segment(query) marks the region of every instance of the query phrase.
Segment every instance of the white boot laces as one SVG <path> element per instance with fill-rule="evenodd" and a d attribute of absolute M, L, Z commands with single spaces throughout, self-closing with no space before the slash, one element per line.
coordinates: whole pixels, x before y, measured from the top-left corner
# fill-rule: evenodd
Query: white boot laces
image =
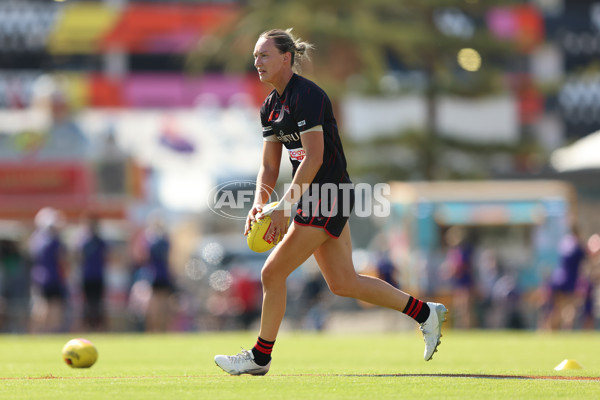
<path fill-rule="evenodd" d="M 253 359 L 251 352 L 242 348 L 242 351 L 236 355 L 233 356 L 229 356 L 230 361 L 235 364 L 238 363 L 242 363 L 248 361 L 252 361 Z"/>

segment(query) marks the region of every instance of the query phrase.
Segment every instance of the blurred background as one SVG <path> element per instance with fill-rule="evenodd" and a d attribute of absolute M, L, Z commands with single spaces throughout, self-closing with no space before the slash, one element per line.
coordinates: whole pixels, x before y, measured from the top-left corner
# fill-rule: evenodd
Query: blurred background
<path fill-rule="evenodd" d="M 600 317 L 599 273 L 600 235 L 600 2 L 591 0 L 488 1 L 484 0 L 356 1 L 232 0 L 228 1 L 122 0 L 0 0 L 0 331 L 12 333 L 82 331 L 193 331 L 255 328 L 261 304 L 260 269 L 267 255 L 250 252 L 245 244 L 242 221 L 217 215 L 209 209 L 212 190 L 233 181 L 254 181 L 258 170 L 262 145 L 258 109 L 271 88 L 259 83 L 251 55 L 258 35 L 268 29 L 294 27 L 293 33 L 316 45 L 311 62 L 302 66 L 302 74 L 323 87 L 333 101 L 353 183 L 389 184 L 390 217 L 356 216 L 351 217 L 356 270 L 381 277 L 423 299 L 444 301 L 452 311 L 449 326 L 459 329 L 598 329 Z M 393 313 L 329 294 L 312 258 L 289 278 L 288 311 L 283 328 L 326 330 L 410 329 L 414 325 Z M 290 180 L 290 168 L 284 160 L 281 184 Z"/>

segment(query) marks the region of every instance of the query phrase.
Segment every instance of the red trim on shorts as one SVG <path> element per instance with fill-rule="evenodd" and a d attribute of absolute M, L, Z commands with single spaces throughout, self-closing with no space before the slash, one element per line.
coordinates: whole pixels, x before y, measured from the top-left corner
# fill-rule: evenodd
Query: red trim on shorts
<path fill-rule="evenodd" d="M 301 226 L 305 226 L 318 228 L 322 229 L 331 237 L 337 239 L 340 237 L 338 236 L 336 236 L 329 232 L 324 226 L 314 225 L 313 225 L 309 223 L 301 223 L 297 221 L 294 218 L 293 222 Z"/>

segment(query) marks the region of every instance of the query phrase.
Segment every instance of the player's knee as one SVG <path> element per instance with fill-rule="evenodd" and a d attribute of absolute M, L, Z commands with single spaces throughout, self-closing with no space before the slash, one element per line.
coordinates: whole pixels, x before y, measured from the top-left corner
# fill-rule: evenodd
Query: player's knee
<path fill-rule="evenodd" d="M 350 279 L 337 279 L 329 282 L 328 281 L 328 285 L 332 293 L 338 296 L 345 297 L 355 297 L 356 291 L 356 285 L 354 281 Z"/>
<path fill-rule="evenodd" d="M 261 280 L 263 287 L 267 288 L 274 285 L 279 285 L 284 284 L 287 277 L 282 274 L 279 267 L 278 268 L 272 263 L 267 262 L 263 267 L 261 273 Z"/>

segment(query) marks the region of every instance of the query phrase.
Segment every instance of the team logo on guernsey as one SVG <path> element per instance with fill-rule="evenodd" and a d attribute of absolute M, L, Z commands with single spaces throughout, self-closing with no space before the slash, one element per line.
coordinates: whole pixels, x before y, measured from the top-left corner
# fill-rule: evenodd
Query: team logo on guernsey
<path fill-rule="evenodd" d="M 255 181 L 249 180 L 233 180 L 217 185 L 211 189 L 207 197 L 207 203 L 210 210 L 220 216 L 227 218 L 245 221 L 254 201 L 256 191 L 259 190 Z M 263 185 L 261 190 L 271 194 L 268 203 L 280 200 L 277 194 L 272 188 L 267 185 Z"/>

